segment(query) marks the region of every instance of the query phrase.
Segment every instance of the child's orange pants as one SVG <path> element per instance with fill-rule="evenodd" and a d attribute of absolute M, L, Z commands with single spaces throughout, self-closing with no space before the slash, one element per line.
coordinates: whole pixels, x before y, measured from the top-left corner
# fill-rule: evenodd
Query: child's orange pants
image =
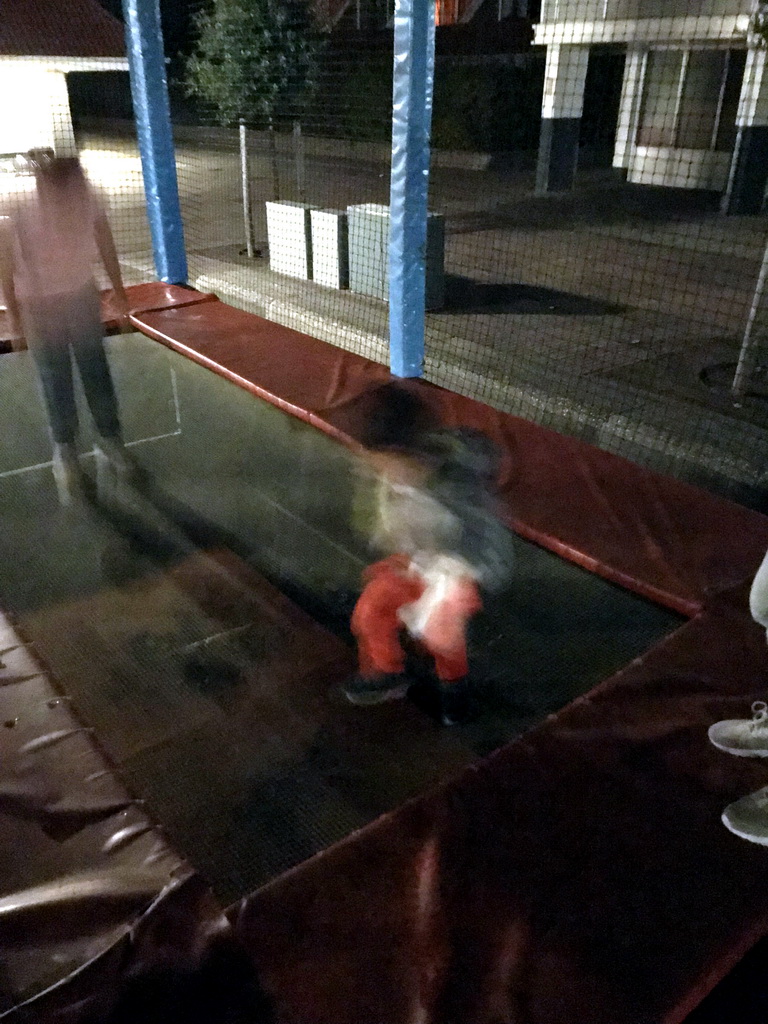
<path fill-rule="evenodd" d="M 418 576 L 408 573 L 408 559 L 397 555 L 374 564 L 367 569 L 364 575 L 365 586 L 352 614 L 351 627 L 357 641 L 360 674 L 367 677 L 402 672 L 405 666 L 405 654 L 400 641 L 400 632 L 404 627 L 397 613 L 402 607 L 415 601 L 424 593 L 425 585 Z M 465 626 L 469 616 L 480 609 L 481 603 L 477 587 L 470 583 L 461 617 L 450 624 L 451 641 L 448 649 L 433 650 L 425 640 L 420 641 L 434 659 L 437 677 L 444 683 L 464 678 L 468 672 Z"/>

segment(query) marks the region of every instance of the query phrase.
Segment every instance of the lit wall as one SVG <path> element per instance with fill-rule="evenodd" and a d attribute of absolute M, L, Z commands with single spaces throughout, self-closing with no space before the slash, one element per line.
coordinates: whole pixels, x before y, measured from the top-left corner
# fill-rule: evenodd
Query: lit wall
<path fill-rule="evenodd" d="M 47 69 L 44 64 L 29 60 L 2 61 L 0 68 L 0 155 L 23 152 L 32 148 L 51 147 L 60 155 L 72 154 L 76 151 L 65 76 L 64 72 Z"/>

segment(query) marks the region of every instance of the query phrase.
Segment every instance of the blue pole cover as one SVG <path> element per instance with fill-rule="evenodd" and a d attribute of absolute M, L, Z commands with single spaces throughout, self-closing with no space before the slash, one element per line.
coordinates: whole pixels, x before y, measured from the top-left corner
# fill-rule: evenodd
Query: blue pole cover
<path fill-rule="evenodd" d="M 422 375 L 424 355 L 425 290 L 429 165 L 435 55 L 435 0 L 396 0 L 394 23 L 393 121 L 390 200 L 389 288 L 390 308 L 390 363 L 393 374 L 403 377 L 417 377 Z"/>
<path fill-rule="evenodd" d="M 149 224 L 151 232 L 156 270 L 160 281 L 173 284 L 186 284 L 188 273 L 178 190 L 160 17 L 159 0 L 123 0 L 131 86 L 143 174 Z"/>

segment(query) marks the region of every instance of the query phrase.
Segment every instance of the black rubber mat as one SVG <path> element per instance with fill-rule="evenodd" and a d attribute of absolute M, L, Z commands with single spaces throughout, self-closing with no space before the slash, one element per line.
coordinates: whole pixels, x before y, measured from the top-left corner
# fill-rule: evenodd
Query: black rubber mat
<path fill-rule="evenodd" d="M 366 709 L 349 706 L 337 690 L 349 662 L 344 629 L 367 551 L 350 524 L 355 462 L 339 444 L 198 366 L 137 335 L 109 341 L 130 448 L 148 476 L 139 490 L 122 486 L 108 503 L 94 495 L 62 509 L 49 468 L 42 409 L 35 396 L 33 370 L 26 354 L 2 356 L 7 373 L 0 377 L 0 429 L 15 438 L 0 474 L 0 602 L 17 620 L 117 764 L 122 776 L 185 855 L 209 878 L 224 901 L 234 899 L 516 736 L 641 653 L 680 622 L 676 616 L 530 545 L 519 542 L 516 574 L 506 593 L 490 599 L 473 629 L 471 648 L 482 714 L 471 726 L 442 730 L 408 702 Z M 235 553 L 240 563 L 270 581 L 323 626 L 264 603 L 263 596 L 207 553 L 223 548 Z"/>

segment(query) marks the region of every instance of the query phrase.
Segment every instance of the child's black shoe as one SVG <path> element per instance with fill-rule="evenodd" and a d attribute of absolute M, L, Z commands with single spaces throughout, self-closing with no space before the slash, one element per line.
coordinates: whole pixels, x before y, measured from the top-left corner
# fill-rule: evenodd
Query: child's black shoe
<path fill-rule="evenodd" d="M 357 705 L 373 705 L 405 697 L 408 691 L 409 684 L 405 675 L 400 673 L 396 673 L 368 677 L 356 675 L 343 686 L 343 692 L 350 702 Z"/>
<path fill-rule="evenodd" d="M 417 683 L 409 690 L 409 699 L 422 711 L 444 727 L 466 724 L 475 719 L 478 713 L 477 703 L 474 697 L 469 679 L 465 678 L 449 682 L 434 681 Z"/>
<path fill-rule="evenodd" d="M 467 724 L 477 716 L 477 708 L 468 679 L 466 678 L 448 683 L 438 683 L 440 707 L 439 712 L 441 725 L 448 726 Z"/>

